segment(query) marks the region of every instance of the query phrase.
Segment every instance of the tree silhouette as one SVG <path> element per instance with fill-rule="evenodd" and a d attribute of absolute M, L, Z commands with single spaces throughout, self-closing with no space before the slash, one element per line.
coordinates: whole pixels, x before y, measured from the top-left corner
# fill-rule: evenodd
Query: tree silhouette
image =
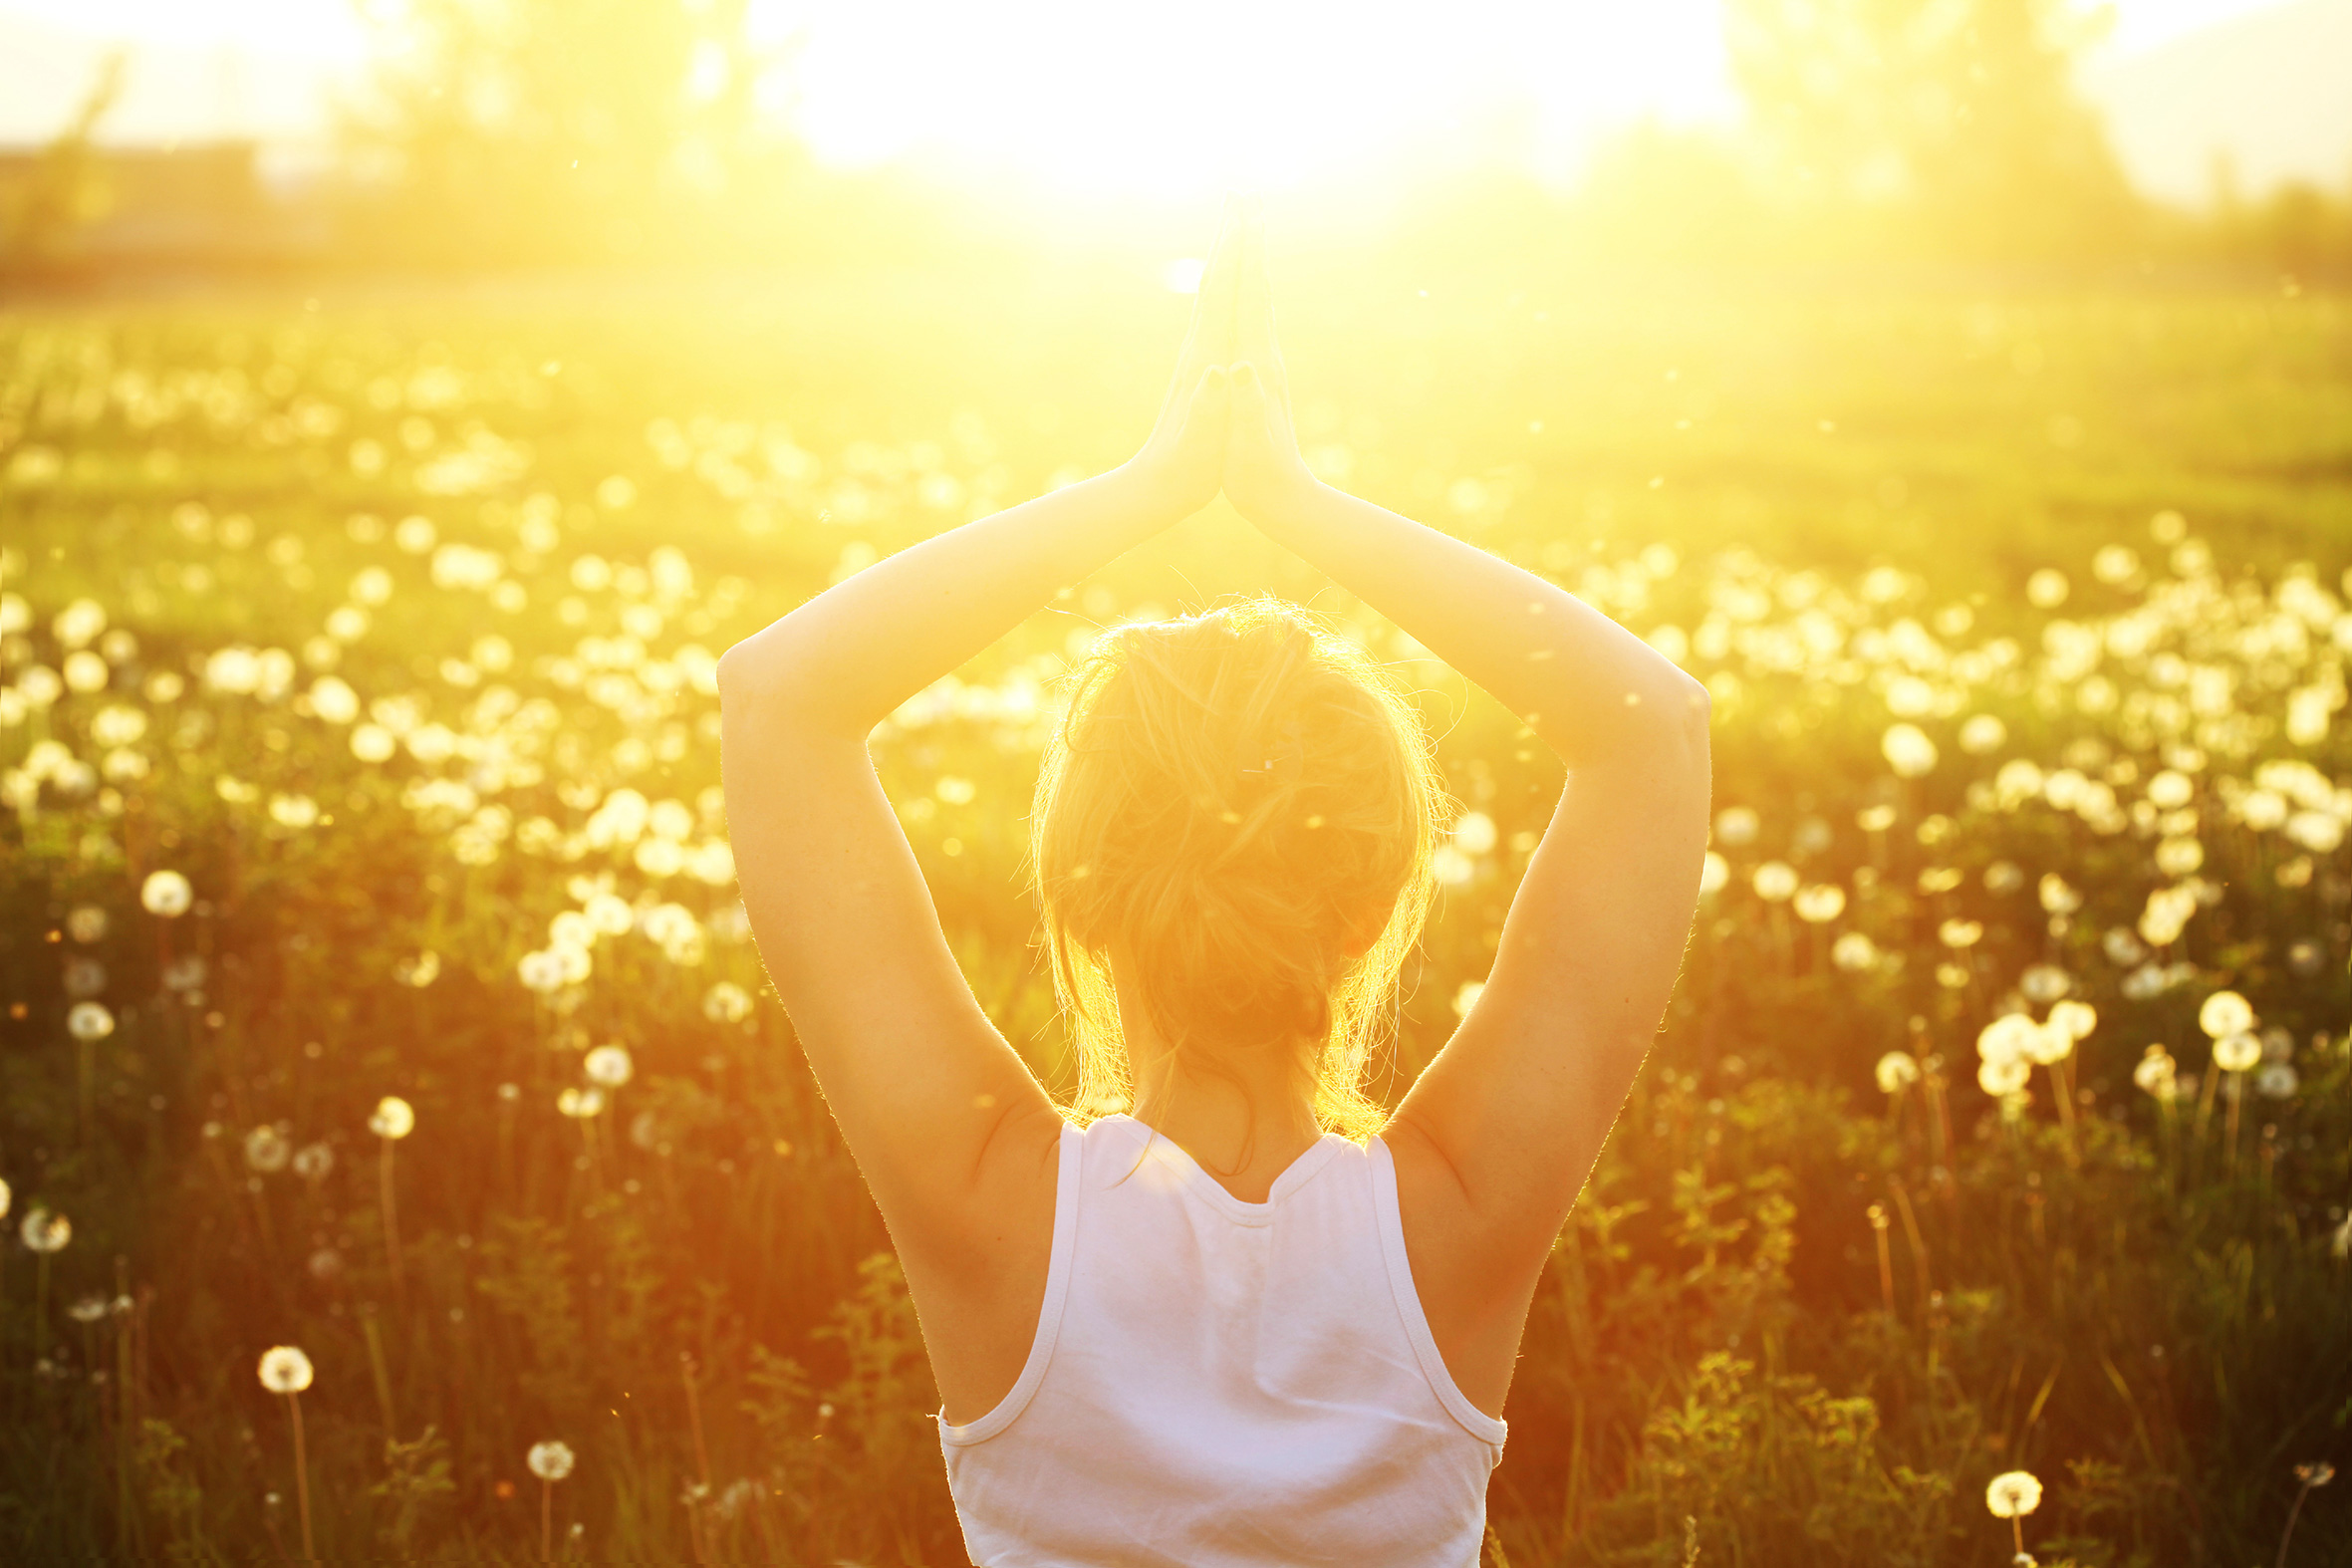
<path fill-rule="evenodd" d="M 1871 204 L 1908 215 L 1940 251 L 1972 256 L 2033 256 L 2094 249 L 2130 231 L 2134 202 L 2099 122 L 2071 89 L 2073 59 L 2105 20 L 2064 0 L 1727 0 L 1725 23 L 1735 77 L 1790 188 L 1822 205 Z"/>

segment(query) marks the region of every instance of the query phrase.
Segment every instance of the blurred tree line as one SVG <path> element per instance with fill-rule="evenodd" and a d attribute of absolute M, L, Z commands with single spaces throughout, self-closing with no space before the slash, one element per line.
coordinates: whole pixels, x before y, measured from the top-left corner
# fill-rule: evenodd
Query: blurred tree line
<path fill-rule="evenodd" d="M 2131 190 L 2096 116 L 2074 91 L 2073 68 L 2106 19 L 2079 0 L 1725 0 L 1726 45 L 1750 116 L 1735 133 L 1635 126 L 1602 147 L 1573 189 L 1559 190 L 1510 165 L 1401 175 L 1383 234 L 1349 236 L 1408 265 L 1537 265 L 1578 260 L 1763 265 L 1906 259 L 1926 263 L 2124 266 L 2156 259 L 2260 267 L 2303 277 L 2352 273 L 2352 193 L 2294 184 L 2248 202 L 2226 189 L 2204 215 L 2156 208 Z M 796 41 L 758 42 L 744 0 L 365 0 L 379 46 L 371 90 L 345 114 L 346 174 L 332 186 L 337 253 L 361 264 L 490 267 L 559 264 L 1016 264 L 1032 243 L 1006 216 L 908 170 L 830 172 L 812 161 L 789 131 Z M 73 224 L 103 206 L 104 164 L 90 137 L 113 95 L 110 77 L 14 196 L 0 188 L 0 261 L 27 265 L 70 253 Z"/>
<path fill-rule="evenodd" d="M 354 176 L 343 224 L 355 247 L 382 259 L 456 263 L 649 262 L 808 258 L 860 235 L 875 240 L 921 226 L 919 200 L 888 179 L 833 180 L 813 165 L 760 96 L 793 48 L 754 43 L 744 0 L 410 0 L 370 13 L 379 41 L 373 92 L 345 116 Z"/>
<path fill-rule="evenodd" d="M 64 129 L 34 156 L 0 208 L 0 258 L 28 270 L 56 265 L 69 257 L 77 230 L 105 212 L 109 197 L 108 184 L 94 144 L 96 131 L 121 95 L 128 56 L 119 49 L 106 56 L 89 91 Z"/>

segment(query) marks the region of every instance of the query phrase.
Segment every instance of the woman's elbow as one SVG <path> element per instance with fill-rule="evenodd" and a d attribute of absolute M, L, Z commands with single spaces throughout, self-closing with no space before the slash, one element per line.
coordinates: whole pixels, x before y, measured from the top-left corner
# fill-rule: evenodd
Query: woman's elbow
<path fill-rule="evenodd" d="M 1711 694 L 1702 682 L 1672 666 L 1646 700 L 1634 705 L 1646 715 L 1655 733 L 1704 767 L 1708 751 L 1711 722 Z"/>
<path fill-rule="evenodd" d="M 773 636 L 773 627 L 729 647 L 717 660 L 716 682 L 722 707 L 767 703 L 801 683 L 798 666 L 800 662 L 789 643 Z"/>
<path fill-rule="evenodd" d="M 780 726 L 799 727 L 801 700 L 805 685 L 788 651 L 771 644 L 763 645 L 756 636 L 728 649 L 717 661 L 716 680 L 722 723 L 735 730 L 749 724 L 764 732 L 772 732 Z"/>
<path fill-rule="evenodd" d="M 722 705 L 739 704 L 747 694 L 753 679 L 753 667 L 757 660 L 756 654 L 751 649 L 750 639 L 731 646 L 718 657 L 715 673 L 717 690 Z"/>

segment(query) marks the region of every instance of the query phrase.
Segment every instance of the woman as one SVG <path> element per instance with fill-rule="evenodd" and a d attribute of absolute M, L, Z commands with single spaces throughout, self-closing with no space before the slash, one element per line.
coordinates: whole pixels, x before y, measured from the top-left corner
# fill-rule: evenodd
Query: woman
<path fill-rule="evenodd" d="M 1705 690 L 1643 643 L 1554 585 L 1314 479 L 1296 447 L 1254 211 L 1229 206 L 1163 410 L 1139 454 L 1118 469 L 928 540 L 844 581 L 730 651 L 719 665 L 729 822 L 753 931 L 820 1085 L 894 1236 L 943 1401 L 939 1432 L 969 1554 L 986 1565 L 1473 1564 L 1523 1319 L 1546 1258 L 1636 1073 L 1674 982 L 1703 860 L 1709 776 Z M 1348 645 L 1272 601 L 1105 634 L 1044 763 L 1033 822 L 1034 869 L 1056 981 L 1086 1047 L 1079 1111 L 1132 1110 L 1091 1120 L 1055 1103 L 982 1013 L 956 967 L 865 743 L 880 719 L 1104 564 L 1223 491 L 1244 518 L 1313 563 L 1512 709 L 1566 761 L 1571 778 L 1513 902 L 1487 983 L 1458 1029 L 1385 1122 L 1357 1086 L 1369 1039 L 1426 910 L 1436 793 L 1426 740 L 1405 700 Z"/>

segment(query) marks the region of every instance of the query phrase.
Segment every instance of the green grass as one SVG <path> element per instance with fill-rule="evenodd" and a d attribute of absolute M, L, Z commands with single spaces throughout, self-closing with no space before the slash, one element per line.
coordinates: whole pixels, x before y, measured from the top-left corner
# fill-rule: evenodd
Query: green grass
<path fill-rule="evenodd" d="M 563 285 L 53 306 L 0 317 L 0 587 L 30 620 L 0 642 L 0 683 L 34 696 L 68 653 L 54 620 L 85 596 L 107 612 L 106 689 L 0 707 L 0 1177 L 75 1223 L 46 1280 L 13 1238 L 0 1261 L 0 1530 L 36 1558 L 226 1561 L 299 1551 L 289 1417 L 253 1377 L 265 1346 L 302 1345 L 319 1371 L 303 1402 L 317 1549 L 329 1559 L 533 1560 L 542 1518 L 527 1447 L 561 1437 L 580 1461 L 552 1493 L 556 1535 L 588 1560 L 959 1561 L 916 1332 L 877 1219 L 770 996 L 733 1018 L 714 985 L 761 989 L 721 863 L 714 703 L 699 661 L 867 558 L 1129 454 L 1155 407 L 1183 303 L 1098 269 L 1027 278 Z M 1688 1517 L 1705 1563 L 1966 1564 L 2010 1550 L 1983 1485 L 2021 1467 L 2047 1488 L 2024 1538 L 2046 1564 L 2269 1562 L 2307 1460 L 2352 1461 L 2352 1306 L 2338 1232 L 2352 1191 L 2346 856 L 2321 825 L 2352 815 L 2342 667 L 2352 649 L 2352 313 L 2338 297 L 1801 285 L 1296 279 L 1284 326 L 1307 445 L 1352 487 L 1540 568 L 1686 655 L 1717 691 L 1716 804 L 1758 814 L 1703 907 L 1667 1028 L 1536 1297 L 1489 1506 L 1511 1563 L 1682 1563 Z M 1405 664 L 1457 797 L 1499 830 L 1444 898 L 1406 999 L 1388 1093 L 1442 1042 L 1560 781 L 1504 714 L 1217 507 L 1073 591 L 877 739 L 882 766 L 981 1001 L 1052 1082 L 1067 1065 L 1017 880 L 1040 682 L 1092 624 L 1264 588 L 1316 603 Z M 2099 1014 L 2063 1071 L 2005 1108 L 1976 1084 L 1976 1034 L 2045 963 Z M 2235 987 L 2296 1070 L 2290 1093 L 2205 1094 L 2201 1001 Z M 606 890 L 637 906 L 638 929 L 597 938 L 587 981 L 543 996 L 518 977 L 555 916 Z M 630 1049 L 636 1076 L 587 1124 L 557 1113 L 589 1046 Z M 2103 945 L 2174 887 L 2207 890 L 2177 936 L 2145 960 Z M 2330 1563 L 2352 1548 L 2342 1487 L 2305 1499 L 2288 1562 Z M 372 1109 L 389 1093 L 417 1108 L 392 1161 L 401 1272 L 392 1276 Z M 405 746 L 365 762 L 316 681 L 329 663 Z M 1818 928 L 1750 885 L 1768 860 L 1847 897 Z M 316 1179 L 249 1165 L 247 1135 L 275 1125 L 334 1160 Z M 1906 717 L 1937 742 L 1936 767 L 1898 780 L 1880 740 Z M 141 878 L 181 871 L 201 903 L 170 921 L 140 910 Z M 2150 1044 L 2177 1057 L 2182 1097 L 2168 1109 L 2131 1080 Z M 604 803 L 620 788 L 679 807 L 633 835 Z M 1934 1062 L 1894 1098 L 1871 1075 L 1891 1050 Z M 80 1047 L 66 1021 L 84 998 L 111 1010 L 113 1035 Z M 2074 779 L 2024 800 L 2014 760 Z M 66 1308 L 97 1293 L 131 1305 L 86 1324 Z M 381 585 L 363 633 L 328 618 Z M 1960 744 L 1974 714 L 2002 720 L 1997 745 Z M 1831 945 L 1857 931 L 1878 956 L 1847 968 Z M 2028 600 L 2042 569 L 2065 575 L 2063 603 Z"/>

